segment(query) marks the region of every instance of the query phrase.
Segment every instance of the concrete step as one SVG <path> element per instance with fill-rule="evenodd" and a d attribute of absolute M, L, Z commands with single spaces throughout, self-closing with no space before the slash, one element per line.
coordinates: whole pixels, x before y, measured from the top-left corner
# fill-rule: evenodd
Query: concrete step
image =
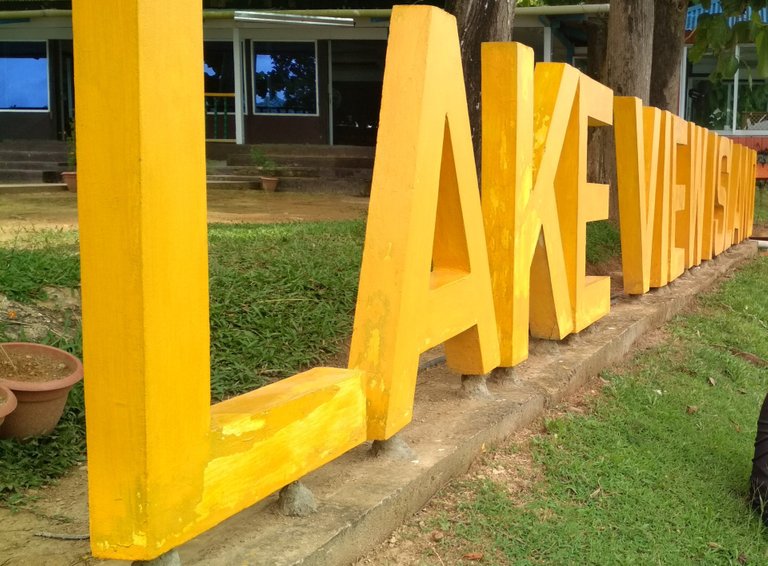
<path fill-rule="evenodd" d="M 212 190 L 250 190 L 261 189 L 261 183 L 260 179 L 252 180 L 254 179 L 246 180 L 227 180 L 209 179 L 207 182 L 207 189 Z"/>
<path fill-rule="evenodd" d="M 18 182 L 39 183 L 44 182 L 43 176 L 43 172 L 38 170 L 18 169 L 2 169 L 0 172 L 0 183 L 12 183 L 17 184 Z"/>
<path fill-rule="evenodd" d="M 0 149 L 0 161 L 8 162 L 25 161 L 38 161 L 62 163 L 66 163 L 68 155 L 66 151 L 34 151 L 19 149 Z"/>
<path fill-rule="evenodd" d="M 0 161 L 0 170 L 9 169 L 25 169 L 42 171 L 45 170 L 65 170 L 67 166 L 66 162 L 50 161 L 31 161 L 18 160 L 16 161 Z"/>
<path fill-rule="evenodd" d="M 45 151 L 61 151 L 66 152 L 68 147 L 67 142 L 55 140 L 33 140 L 29 139 L 25 140 L 4 140 L 0 139 L 0 151 L 7 150 Z"/>

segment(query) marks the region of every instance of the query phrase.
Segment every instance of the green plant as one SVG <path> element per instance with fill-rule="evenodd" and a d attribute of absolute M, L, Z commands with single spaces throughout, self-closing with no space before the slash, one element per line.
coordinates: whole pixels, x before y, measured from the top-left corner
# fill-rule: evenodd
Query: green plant
<path fill-rule="evenodd" d="M 69 132 L 66 137 L 67 151 L 67 164 L 70 169 L 75 169 L 77 164 L 76 143 L 76 123 L 74 119 L 71 119 L 69 123 Z"/>
<path fill-rule="evenodd" d="M 252 163 L 256 166 L 267 176 L 275 176 L 278 170 L 278 164 L 267 156 L 260 148 L 253 146 L 250 149 L 250 158 Z"/>

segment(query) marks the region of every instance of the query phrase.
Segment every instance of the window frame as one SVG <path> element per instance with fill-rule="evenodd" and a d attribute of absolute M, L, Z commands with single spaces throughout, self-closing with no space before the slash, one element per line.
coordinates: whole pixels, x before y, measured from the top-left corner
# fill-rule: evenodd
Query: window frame
<path fill-rule="evenodd" d="M 235 84 L 235 75 L 238 71 L 235 67 L 235 61 L 234 44 L 232 40 L 204 39 L 204 48 L 206 43 L 217 43 L 228 44 L 232 50 L 233 87 L 232 93 L 226 93 L 235 95 L 233 99 L 233 107 L 231 111 L 227 111 L 227 113 L 233 116 L 235 115 L 237 100 L 236 102 L 237 96 Z M 215 112 L 206 110 L 205 113 L 212 116 L 216 114 Z M 203 62 L 205 66 L 205 52 L 203 55 Z M 206 90 L 203 94 L 209 94 Z M 223 114 L 223 110 L 218 113 Z M 212 94 L 220 94 L 218 93 L 209 93 Z"/>
<path fill-rule="evenodd" d="M 320 85 L 318 47 L 318 40 L 291 40 L 251 39 L 250 44 L 250 63 L 251 89 L 251 104 L 250 115 L 260 117 L 286 117 L 297 118 L 320 117 Z M 281 113 L 259 112 L 256 103 L 256 88 L 255 84 L 256 64 L 255 43 L 309 43 L 313 44 L 314 50 L 315 78 L 315 113 Z"/>
<path fill-rule="evenodd" d="M 0 113 L 51 113 L 51 88 L 50 83 L 51 81 L 50 48 L 48 39 L 0 39 L 0 43 L 42 43 L 45 45 L 46 61 L 46 101 L 47 107 L 44 109 L 26 109 L 0 108 Z"/>

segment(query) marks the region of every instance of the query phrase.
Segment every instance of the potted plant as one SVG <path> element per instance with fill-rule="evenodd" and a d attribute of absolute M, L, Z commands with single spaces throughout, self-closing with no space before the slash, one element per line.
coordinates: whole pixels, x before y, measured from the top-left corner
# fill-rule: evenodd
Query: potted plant
<path fill-rule="evenodd" d="M 262 150 L 256 147 L 252 147 L 250 151 L 251 162 L 259 168 L 261 175 L 261 181 L 262 189 L 268 192 L 275 192 L 280 178 L 276 176 L 278 169 L 278 164 L 266 156 Z"/>
<path fill-rule="evenodd" d="M 0 427 L 0 438 L 25 438 L 50 433 L 57 425 L 62 415 L 70 389 L 83 378 L 83 367 L 79 359 L 60 349 L 40 344 L 16 342 L 0 344 L 0 385 L 9 388 L 17 398 L 17 408 L 5 418 L 5 422 Z"/>
<path fill-rule="evenodd" d="M 17 401 L 15 396 L 11 390 L 4 386 L 0 385 L 0 426 L 4 421 L 5 417 L 12 412 L 17 406 Z"/>
<path fill-rule="evenodd" d="M 76 167 L 77 163 L 76 148 L 76 141 L 75 120 L 70 120 L 70 131 L 66 138 L 67 148 L 67 161 L 68 171 L 63 172 L 61 173 L 62 179 L 70 192 L 77 193 L 77 176 Z"/>

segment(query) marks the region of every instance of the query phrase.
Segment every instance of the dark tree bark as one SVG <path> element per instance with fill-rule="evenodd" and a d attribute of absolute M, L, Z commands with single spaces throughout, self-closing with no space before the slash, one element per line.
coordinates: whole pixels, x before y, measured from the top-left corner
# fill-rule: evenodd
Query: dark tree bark
<path fill-rule="evenodd" d="M 608 17 L 606 13 L 588 17 L 586 24 L 587 44 L 587 74 L 592 78 L 601 83 L 606 84 L 606 62 Z M 605 168 L 605 161 L 603 152 L 595 150 L 602 147 L 607 143 L 603 140 L 607 135 L 604 128 L 591 129 L 589 136 L 589 146 L 587 168 L 588 179 L 601 182 L 605 182 L 603 178 L 603 172 Z"/>
<path fill-rule="evenodd" d="M 587 43 L 587 74 L 592 78 L 604 84 L 606 80 L 606 62 L 608 18 L 606 14 L 600 14 L 589 17 L 586 23 Z"/>
<path fill-rule="evenodd" d="M 481 42 L 506 42 L 511 41 L 515 7 L 515 0 L 446 0 L 446 10 L 456 16 L 460 40 L 470 120 L 476 164 L 479 170 L 481 151 L 481 57 Z"/>
<path fill-rule="evenodd" d="M 680 68 L 680 61 L 684 47 L 684 26 L 688 4 L 688 0 L 655 0 L 654 5 L 653 57 L 650 88 L 650 105 L 677 113 L 679 108 Z"/>
<path fill-rule="evenodd" d="M 654 3 L 649 0 L 611 0 L 608 21 L 605 84 L 611 88 L 616 96 L 634 96 L 642 99 L 644 106 L 649 104 L 652 61 L 653 53 Z M 609 217 L 612 222 L 618 225 L 619 221 L 618 208 L 618 189 L 616 179 L 615 146 L 612 129 L 602 128 L 599 136 L 595 136 L 595 150 L 600 152 L 603 159 L 602 173 L 599 180 L 610 185 Z"/>

